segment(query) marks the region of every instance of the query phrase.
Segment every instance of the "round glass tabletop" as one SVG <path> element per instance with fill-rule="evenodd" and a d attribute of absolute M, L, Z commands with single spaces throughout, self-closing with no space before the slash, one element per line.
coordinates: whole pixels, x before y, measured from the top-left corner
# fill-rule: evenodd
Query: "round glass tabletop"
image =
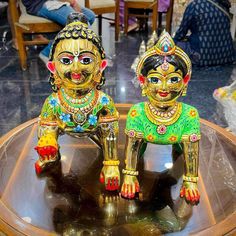
<path fill-rule="evenodd" d="M 141 189 L 139 199 L 129 200 L 121 198 L 118 192 L 107 192 L 99 182 L 99 176 L 102 165 L 102 152 L 96 144 L 88 138 L 77 139 L 68 135 L 64 135 L 59 138 L 61 161 L 55 168 L 49 171 L 39 178 L 35 175 L 34 164 L 38 157 L 34 148 L 37 143 L 37 118 L 17 127 L 0 139 L 0 233 L 11 235 L 135 235 L 158 235 L 163 234 L 186 235 L 193 234 L 204 235 L 215 232 L 228 233 L 236 227 L 236 193 L 236 177 L 235 173 L 236 163 L 236 137 L 219 127 L 201 119 L 201 128 L 202 138 L 200 144 L 200 154 L 199 187 L 201 198 L 199 205 L 194 207 L 189 206 L 179 197 L 179 193 L 183 171 L 183 159 L 180 155 L 173 163 L 171 155 L 171 146 L 148 144 L 144 157 L 140 158 L 138 166 Z M 117 107 L 120 113 L 120 127 L 118 153 L 121 163 L 120 169 L 124 167 L 124 158 L 125 138 L 124 131 L 126 115 L 130 105 L 118 104 Z"/>

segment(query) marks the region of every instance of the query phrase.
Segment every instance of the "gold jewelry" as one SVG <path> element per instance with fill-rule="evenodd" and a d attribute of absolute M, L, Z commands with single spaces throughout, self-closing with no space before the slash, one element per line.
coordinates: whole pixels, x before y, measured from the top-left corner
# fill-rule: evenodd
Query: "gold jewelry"
<path fill-rule="evenodd" d="M 147 90 L 146 86 L 142 86 L 141 88 L 142 90 L 142 96 L 145 97 L 146 95 Z"/>
<path fill-rule="evenodd" d="M 101 71 L 100 71 L 97 73 L 98 74 L 94 76 L 93 80 L 98 83 L 100 82 L 102 75 Z"/>
<path fill-rule="evenodd" d="M 186 96 L 187 94 L 187 86 L 188 85 L 184 86 L 183 93 L 182 91 L 182 96 Z"/>
<path fill-rule="evenodd" d="M 58 89 L 61 87 L 62 81 L 60 77 L 59 77 L 55 74 L 54 75 L 53 73 L 54 83 Z"/>
<path fill-rule="evenodd" d="M 72 102 L 72 100 L 68 101 L 70 100 L 65 99 L 65 97 L 63 97 L 62 90 L 59 90 L 58 92 L 58 96 L 60 103 L 65 109 L 68 113 L 73 114 L 73 115 L 77 113 L 77 112 L 87 114 L 92 110 L 98 101 L 99 95 L 99 93 L 96 89 L 93 98 L 88 103 L 88 100 L 86 104 L 81 103 L 83 98 L 81 96 L 78 100 L 77 98 L 78 103 L 75 102 L 77 101 Z M 84 99 L 86 99 L 86 96 L 84 96 Z"/>
<path fill-rule="evenodd" d="M 109 160 L 107 161 L 103 161 L 103 165 L 106 166 L 119 166 L 120 162 L 119 160 Z"/>
<path fill-rule="evenodd" d="M 144 110 L 145 108 L 145 113 L 148 119 L 153 123 L 160 126 L 163 125 L 170 125 L 176 122 L 180 116 L 182 112 L 182 104 L 176 102 L 172 109 L 167 111 L 163 111 L 159 110 L 155 107 L 149 102 L 146 102 L 145 105 Z"/>
<path fill-rule="evenodd" d="M 191 177 L 183 175 L 183 181 L 191 182 L 196 183 L 198 182 L 198 177 L 192 177 L 194 176 Z"/>
<path fill-rule="evenodd" d="M 122 173 L 128 175 L 134 176 L 138 176 L 139 172 L 137 171 L 132 170 L 122 169 Z"/>

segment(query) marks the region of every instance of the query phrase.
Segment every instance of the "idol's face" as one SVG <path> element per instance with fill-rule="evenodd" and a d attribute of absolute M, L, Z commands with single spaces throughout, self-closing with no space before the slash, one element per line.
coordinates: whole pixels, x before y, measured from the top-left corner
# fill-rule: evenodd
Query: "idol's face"
<path fill-rule="evenodd" d="M 99 81 L 96 76 L 99 75 L 100 68 L 101 62 L 101 57 L 99 52 L 95 45 L 92 42 L 85 39 L 66 39 L 59 42 L 56 47 L 54 55 L 53 60 L 55 67 L 55 74 L 60 78 L 62 82 L 62 86 L 70 89 L 81 90 L 85 90 L 90 89 L 96 86 Z M 94 81 L 95 77 L 97 82 Z"/>
<path fill-rule="evenodd" d="M 153 69 L 148 72 L 146 82 L 145 82 L 147 90 L 146 92 L 148 97 L 151 102 L 153 101 L 155 104 L 159 104 L 160 106 L 164 106 L 169 104 L 175 101 L 181 94 L 184 87 L 183 76 L 183 75 L 182 71 L 178 69 L 174 66 L 172 64 L 168 63 L 168 68 L 164 68 L 162 65 L 157 67 L 156 69 Z"/>

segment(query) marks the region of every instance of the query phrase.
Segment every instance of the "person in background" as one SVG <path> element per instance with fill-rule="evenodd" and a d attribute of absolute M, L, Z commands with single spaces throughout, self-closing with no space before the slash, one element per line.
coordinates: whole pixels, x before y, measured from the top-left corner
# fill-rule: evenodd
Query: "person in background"
<path fill-rule="evenodd" d="M 27 13 L 33 15 L 46 18 L 63 26 L 67 25 L 66 24 L 67 18 L 71 12 L 80 12 L 84 14 L 88 21 L 90 25 L 92 25 L 95 19 L 95 15 L 93 11 L 87 8 L 83 7 L 80 6 L 76 0 L 56 0 L 52 1 L 48 0 L 36 0 L 38 1 L 30 0 L 22 0 L 23 5 L 27 8 L 26 9 Z M 40 53 L 39 55 L 40 59 L 46 63 L 47 63 L 49 56 L 52 43 L 51 41 Z"/>
<path fill-rule="evenodd" d="M 232 63 L 235 59 L 235 54 L 233 44 L 233 42 L 230 31 L 230 17 L 229 13 L 230 3 L 228 0 L 195 0 L 190 2 L 185 11 L 183 17 L 181 24 L 174 37 L 174 42 L 180 47 L 186 52 L 187 52 L 192 61 L 193 64 L 199 66 L 213 66 Z M 188 37 L 187 34 L 190 31 L 191 33 Z"/>

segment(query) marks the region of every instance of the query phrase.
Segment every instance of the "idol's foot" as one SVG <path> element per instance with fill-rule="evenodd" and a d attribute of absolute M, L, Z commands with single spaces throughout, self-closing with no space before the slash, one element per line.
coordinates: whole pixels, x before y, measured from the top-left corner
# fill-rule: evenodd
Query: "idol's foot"
<path fill-rule="evenodd" d="M 104 165 L 100 174 L 100 182 L 104 184 L 105 185 L 105 189 L 109 191 L 114 191 L 119 189 L 120 183 L 120 176 L 119 167 L 117 165 L 115 166 Z"/>
<path fill-rule="evenodd" d="M 125 174 L 124 177 L 124 181 L 121 188 L 121 193 L 122 197 L 126 198 L 131 199 L 135 198 L 136 193 L 139 193 L 140 189 L 139 183 L 136 176 L 130 175 Z"/>
<path fill-rule="evenodd" d="M 57 164 L 59 160 L 60 159 L 56 156 L 47 156 L 43 157 L 40 157 L 35 163 L 35 170 L 37 175 L 39 175 L 43 172 L 51 168 Z"/>
<path fill-rule="evenodd" d="M 197 205 L 199 203 L 200 199 L 200 195 L 197 187 L 197 183 L 190 182 L 186 181 L 184 181 L 180 191 L 180 197 L 185 198 L 186 202 L 189 204 L 193 205 Z"/>

